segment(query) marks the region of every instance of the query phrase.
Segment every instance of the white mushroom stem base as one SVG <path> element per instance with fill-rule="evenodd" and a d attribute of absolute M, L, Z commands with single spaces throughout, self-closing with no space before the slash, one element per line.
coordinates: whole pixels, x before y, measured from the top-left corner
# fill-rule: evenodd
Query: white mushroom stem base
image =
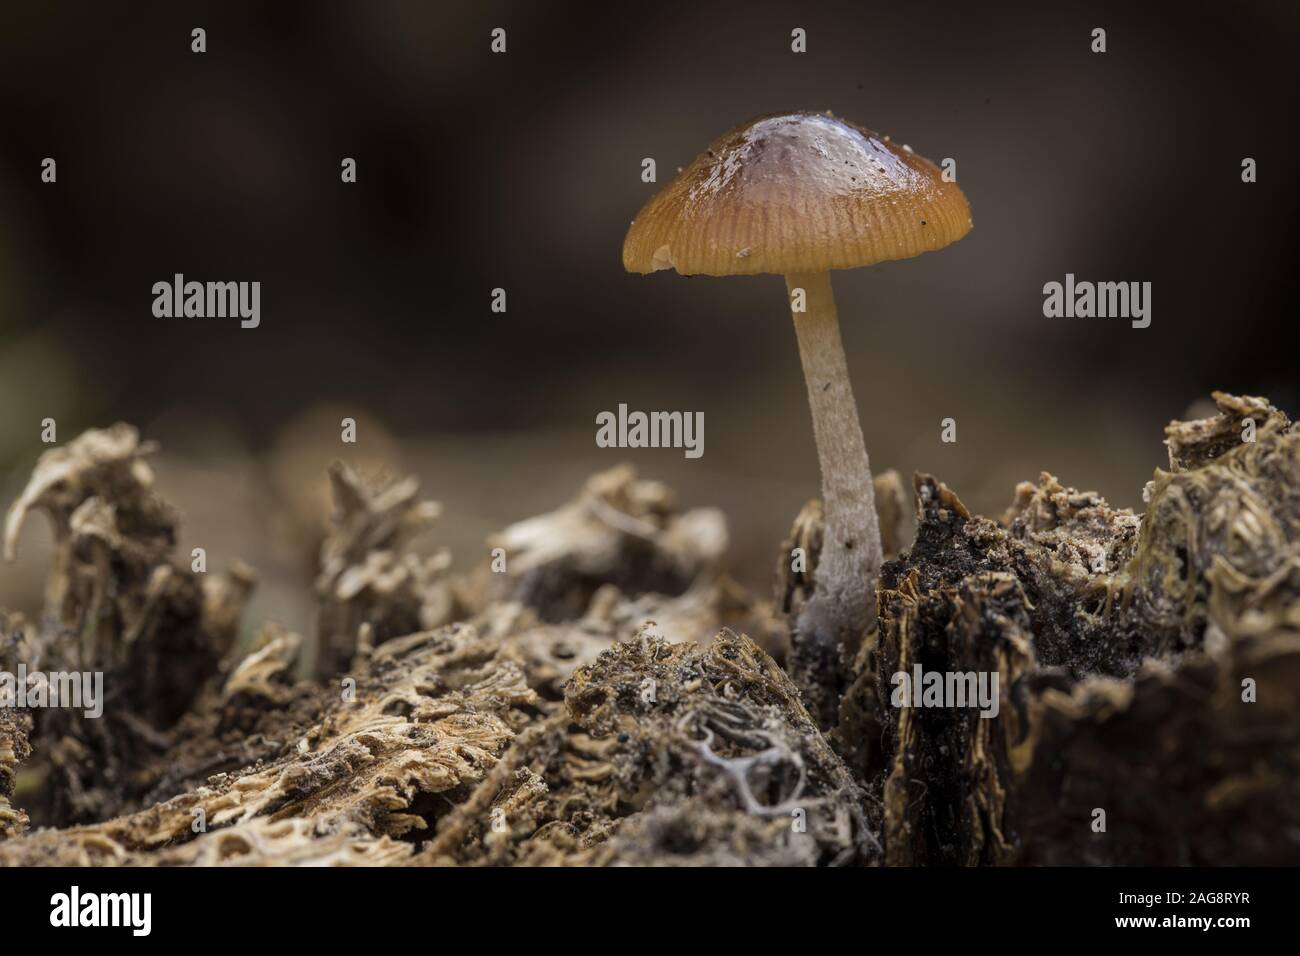
<path fill-rule="evenodd" d="M 808 393 L 823 484 L 824 533 L 820 556 L 814 575 L 814 597 L 801 618 L 802 629 L 814 630 L 821 640 L 832 640 L 854 650 L 875 619 L 875 587 L 883 557 L 872 477 L 843 350 L 829 272 L 787 274 L 786 280 Z M 796 289 L 803 289 L 804 312 L 797 311 Z"/>

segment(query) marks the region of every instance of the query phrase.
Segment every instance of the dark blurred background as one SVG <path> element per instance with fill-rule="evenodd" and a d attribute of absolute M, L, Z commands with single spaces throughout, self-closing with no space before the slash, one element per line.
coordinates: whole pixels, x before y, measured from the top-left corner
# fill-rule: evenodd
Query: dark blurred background
<path fill-rule="evenodd" d="M 952 156 L 974 213 L 974 232 L 942 253 L 835 275 L 843 332 L 873 466 L 935 472 L 977 510 L 1000 513 L 1015 483 L 1045 470 L 1140 510 L 1142 485 L 1165 460 L 1161 429 L 1216 388 L 1269 396 L 1294 416 L 1299 401 L 1290 237 L 1296 214 L 1295 4 L 1034 4 L 710 3 L 172 3 L 6 3 L 0 18 L 0 488 L 12 501 L 40 451 L 40 419 L 55 417 L 63 443 L 85 428 L 126 419 L 160 442 L 159 486 L 186 514 L 183 548 L 203 543 L 215 568 L 243 556 L 263 571 L 259 611 L 304 627 L 323 466 L 334 456 L 418 473 L 447 510 L 438 535 L 464 567 L 481 557 L 487 532 L 567 500 L 590 471 L 626 459 L 678 489 L 683 505 L 718 505 L 731 518 L 733 570 L 746 582 L 766 588 L 782 533 L 819 484 L 804 389 L 781 278 L 630 277 L 621 268 L 622 235 L 642 203 L 721 132 L 752 115 L 795 109 L 829 109 L 939 159 Z M 633 408 L 705 412 L 705 455 L 596 449 L 594 415 L 623 401 Z M 263 324 L 153 317 L 151 285 L 178 272 L 197 280 L 261 280 Z M 1042 317 L 1042 285 L 1070 272 L 1082 279 L 1152 281 L 1153 324 Z M 46 530 L 26 530 L 21 563 L 0 570 L 0 604 L 36 607 Z M 339 444 L 339 419 L 359 420 L 359 445 Z M 358 184 L 340 183 L 341 158 L 357 158 Z M 39 182 L 43 157 L 58 159 L 57 185 Z M 957 418 L 958 443 L 940 443 L 940 420 Z M 508 54 L 490 53 L 489 32 L 508 30 Z M 659 184 L 641 182 L 641 158 L 657 159 Z M 208 53 L 190 53 L 190 30 L 207 29 Z M 490 291 L 507 289 L 509 312 L 490 312 Z M 1108 53 L 1090 52 L 1092 28 L 1107 29 Z M 1242 184 L 1241 160 L 1257 159 L 1259 182 Z M 807 30 L 808 53 L 790 52 L 792 28 Z"/>

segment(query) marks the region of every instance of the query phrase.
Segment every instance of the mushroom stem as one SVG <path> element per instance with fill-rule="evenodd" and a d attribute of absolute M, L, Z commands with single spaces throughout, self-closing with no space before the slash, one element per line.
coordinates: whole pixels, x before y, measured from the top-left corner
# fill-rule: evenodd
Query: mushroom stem
<path fill-rule="evenodd" d="M 820 555 L 814 575 L 814 596 L 801 617 L 801 629 L 822 640 L 844 645 L 854 651 L 876 617 L 875 586 L 883 558 L 872 477 L 843 350 L 829 272 L 791 273 L 786 279 L 810 403 L 823 486 L 824 533 Z M 795 289 L 803 289 L 805 312 L 794 311 Z"/>

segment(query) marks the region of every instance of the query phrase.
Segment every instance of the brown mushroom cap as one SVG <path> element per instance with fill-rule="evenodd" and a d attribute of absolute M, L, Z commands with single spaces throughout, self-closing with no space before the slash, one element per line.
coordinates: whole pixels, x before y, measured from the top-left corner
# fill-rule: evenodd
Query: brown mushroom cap
<path fill-rule="evenodd" d="M 968 202 L 956 182 L 945 182 L 934 163 L 883 136 L 826 113 L 805 112 L 765 117 L 742 124 L 718 139 L 643 207 L 624 239 L 623 262 L 629 272 L 646 273 L 674 267 L 681 274 L 729 275 L 767 273 L 785 274 L 857 267 L 940 249 L 965 235 L 972 226 Z"/>

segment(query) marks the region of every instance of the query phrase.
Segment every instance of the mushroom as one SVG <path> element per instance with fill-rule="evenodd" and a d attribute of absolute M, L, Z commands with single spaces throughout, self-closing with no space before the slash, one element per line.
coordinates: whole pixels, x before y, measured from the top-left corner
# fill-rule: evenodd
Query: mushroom
<path fill-rule="evenodd" d="M 801 112 L 764 117 L 742 124 L 718 139 L 643 207 L 626 234 L 622 259 L 628 272 L 645 273 L 671 268 L 684 275 L 742 275 L 771 273 L 785 276 L 809 398 L 823 485 L 824 528 L 821 552 L 814 574 L 814 594 L 795 625 L 799 636 L 825 647 L 854 649 L 876 619 L 875 584 L 883 558 L 869 463 L 842 348 L 829 271 L 912 257 L 959 240 L 972 226 L 968 202 L 956 183 L 945 181 L 940 170 L 909 147 L 827 113 Z"/>

